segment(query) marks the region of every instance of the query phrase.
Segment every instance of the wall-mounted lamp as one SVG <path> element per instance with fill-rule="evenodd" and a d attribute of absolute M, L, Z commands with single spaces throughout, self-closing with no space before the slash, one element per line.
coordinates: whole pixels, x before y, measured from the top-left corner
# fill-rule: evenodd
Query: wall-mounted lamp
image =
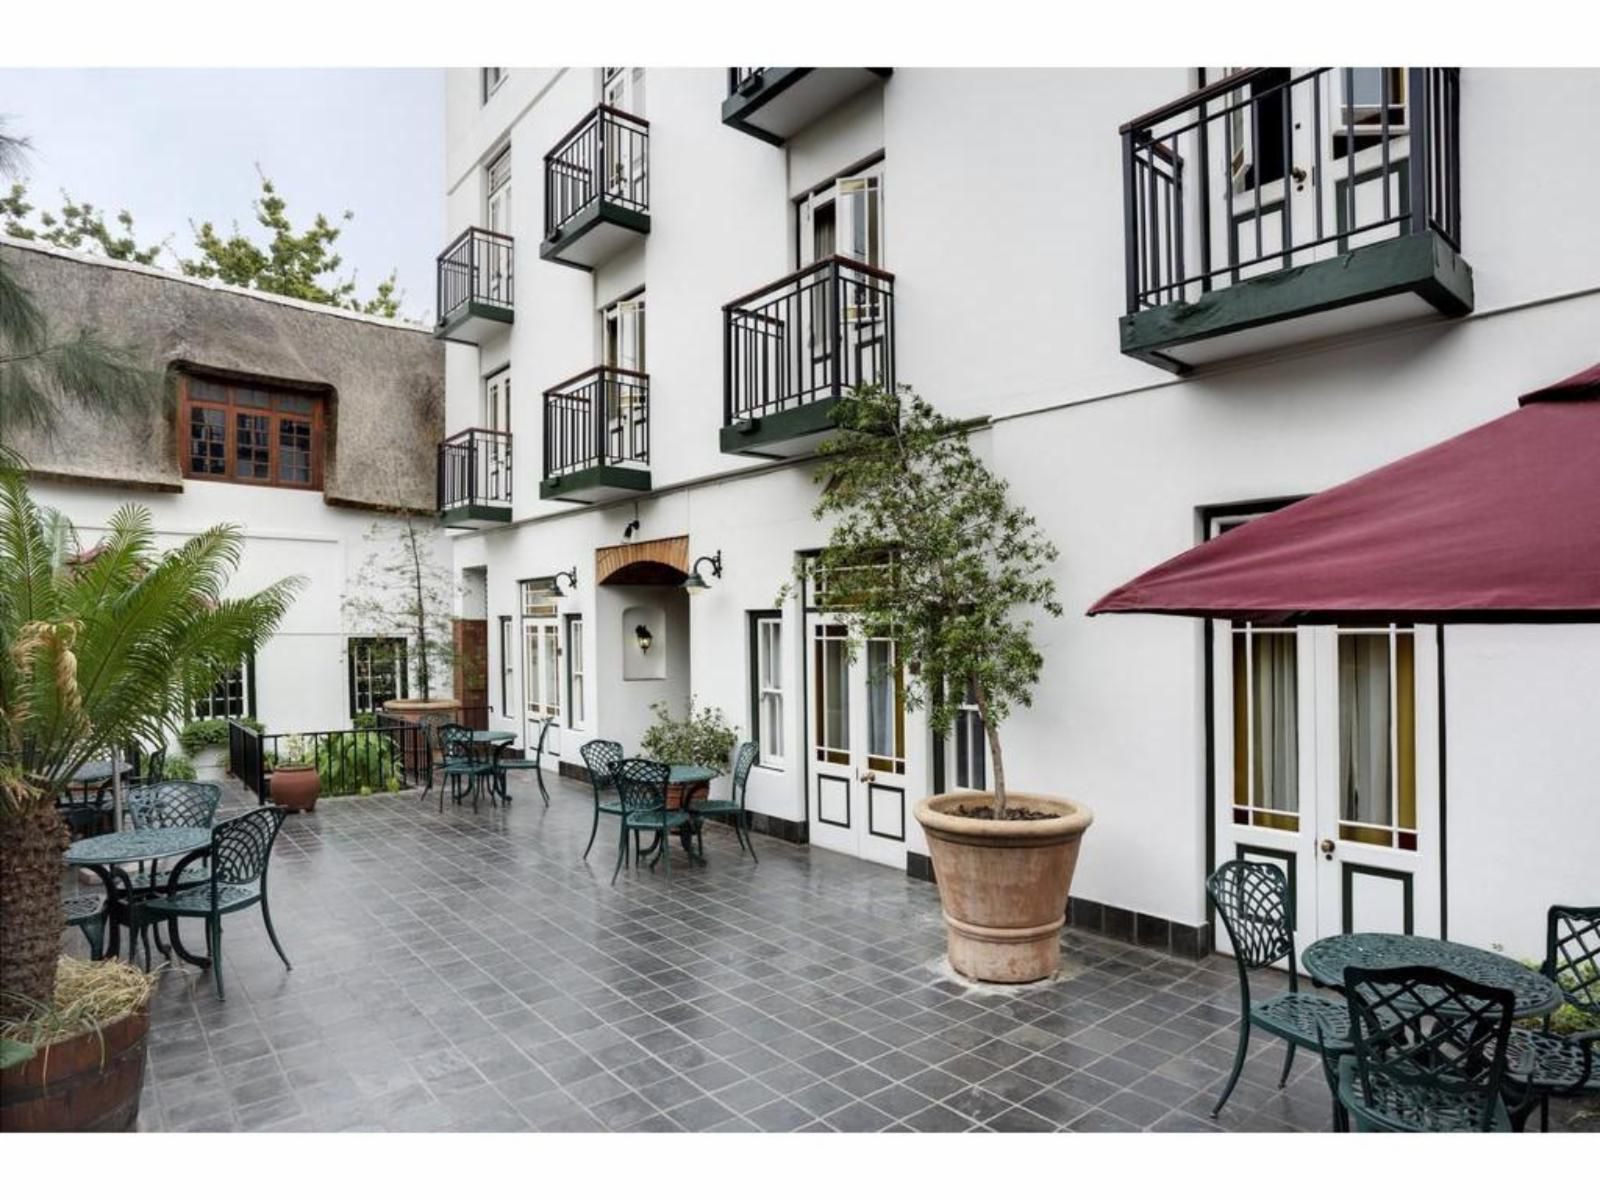
<path fill-rule="evenodd" d="M 635 626 L 635 638 L 641 654 L 647 654 L 653 642 L 653 636 L 649 627 L 641 623 Z"/>
<path fill-rule="evenodd" d="M 553 579 L 555 586 L 561 595 L 566 596 L 573 594 L 576 590 L 578 585 L 577 570 L 575 566 L 569 571 L 557 572 Z M 568 580 L 566 586 L 561 583 L 562 579 Z"/>
<path fill-rule="evenodd" d="M 700 557 L 695 560 L 690 572 L 681 586 L 692 595 L 710 590 L 710 585 L 699 570 L 701 563 L 710 563 L 710 574 L 717 579 L 722 577 L 722 555 L 720 550 L 713 555 Z"/>

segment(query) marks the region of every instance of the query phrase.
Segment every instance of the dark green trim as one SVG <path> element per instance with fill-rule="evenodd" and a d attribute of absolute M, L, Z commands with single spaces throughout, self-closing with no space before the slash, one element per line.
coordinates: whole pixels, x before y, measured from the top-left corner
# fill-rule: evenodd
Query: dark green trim
<path fill-rule="evenodd" d="M 1068 924 L 1074 928 L 1130 943 L 1192 961 L 1207 957 L 1213 948 L 1210 924 L 1191 926 L 1168 919 L 1086 900 L 1078 897 L 1070 897 L 1066 914 Z"/>
<path fill-rule="evenodd" d="M 787 139 L 751 123 L 751 118 L 775 98 L 803 80 L 817 69 L 808 67 L 767 67 L 748 90 L 741 90 L 726 96 L 721 105 L 721 119 L 723 124 L 775 146 L 783 146 Z M 893 73 L 893 68 L 864 68 L 886 80 Z"/>
<path fill-rule="evenodd" d="M 1298 853 L 1278 848 L 1260 846 L 1236 841 L 1235 846 L 1239 859 L 1245 862 L 1245 854 L 1253 854 L 1268 858 L 1282 860 L 1286 865 L 1285 873 L 1288 889 L 1288 919 L 1292 928 L 1296 923 L 1296 907 L 1298 900 Z"/>
<path fill-rule="evenodd" d="M 512 510 L 510 506 L 479 504 L 462 504 L 441 510 L 439 517 L 441 524 L 447 528 L 478 528 L 489 525 L 509 522 L 512 518 Z"/>
<path fill-rule="evenodd" d="M 1435 232 L 1394 237 L 1356 249 L 1332 259 L 1265 274 L 1206 293 L 1195 303 L 1173 303 L 1120 318 L 1121 348 L 1124 353 L 1170 370 L 1188 370 L 1169 351 L 1186 344 L 1402 293 L 1414 293 L 1448 317 L 1471 313 L 1474 303 L 1472 268 Z"/>
<path fill-rule="evenodd" d="M 541 259 L 591 272 L 594 266 L 566 259 L 563 255 L 599 226 L 608 224 L 630 230 L 642 236 L 650 233 L 651 215 L 601 199 L 592 202 L 570 218 L 553 236 L 542 241 L 539 252 Z"/>
<path fill-rule="evenodd" d="M 906 873 L 910 878 L 929 883 L 935 883 L 936 879 L 931 857 L 917 852 L 908 851 L 906 857 Z"/>
<path fill-rule="evenodd" d="M 1353 933 L 1353 878 L 1358 874 L 1397 880 L 1402 883 L 1404 912 L 1403 931 L 1407 936 L 1414 932 L 1414 883 L 1412 873 L 1345 861 L 1342 865 L 1341 886 L 1342 930 L 1345 934 Z"/>
<path fill-rule="evenodd" d="M 461 326 L 474 319 L 479 319 L 508 324 L 514 323 L 514 309 L 477 300 L 470 300 L 459 305 L 439 321 L 434 330 L 434 338 L 472 345 L 478 344 L 467 338 L 452 336 Z"/>
<path fill-rule="evenodd" d="M 836 394 L 823 399 L 751 418 L 723 427 L 719 434 L 722 453 L 757 454 L 762 447 L 832 431 L 835 427 L 833 413 L 840 400 Z M 764 457 L 785 457 L 768 453 Z"/>
<path fill-rule="evenodd" d="M 589 493 L 602 489 L 622 489 L 641 492 L 651 490 L 650 471 L 607 465 L 601 465 L 545 479 L 540 484 L 540 499 L 591 502 L 595 497 Z"/>

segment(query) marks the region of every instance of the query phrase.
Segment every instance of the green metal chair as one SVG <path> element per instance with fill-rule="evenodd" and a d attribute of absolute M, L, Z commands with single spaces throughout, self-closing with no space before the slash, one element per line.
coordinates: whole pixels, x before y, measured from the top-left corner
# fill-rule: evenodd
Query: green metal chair
<path fill-rule="evenodd" d="M 521 758 L 505 758 L 506 747 L 497 748 L 494 764 L 496 785 L 502 798 L 509 801 L 507 772 L 532 769 L 545 807 L 549 807 L 549 794 L 543 779 L 541 762 L 549 732 L 555 723 L 553 719 L 547 718 L 541 725 L 535 749 L 531 757 Z"/>
<path fill-rule="evenodd" d="M 221 799 L 221 788 L 217 783 L 173 780 L 130 788 L 125 800 L 125 816 L 130 827 L 135 830 L 186 827 L 211 828 Z M 152 894 L 165 883 L 175 878 L 181 887 L 198 886 L 209 879 L 207 863 L 200 861 L 191 862 L 178 876 L 161 869 L 161 864 L 152 860 L 129 878 L 129 892 L 135 900 Z M 114 917 L 126 921 L 126 913 L 120 905 L 115 905 Z"/>
<path fill-rule="evenodd" d="M 1512 1125 L 1521 1130 L 1534 1106 L 1540 1110 L 1540 1130 L 1548 1131 L 1550 1098 L 1600 1092 L 1600 1062 L 1596 1061 L 1600 1029 L 1566 1034 L 1554 1033 L 1548 1015 L 1539 1029 L 1512 1027 L 1507 1055 L 1528 1078 L 1527 1094 L 1512 1107 Z M 1546 955 L 1540 971 L 1557 984 L 1565 1003 L 1593 1018 L 1600 1018 L 1600 907 L 1555 905 L 1548 909 Z"/>
<path fill-rule="evenodd" d="M 733 773 L 729 797 L 726 801 L 706 801 L 694 805 L 693 813 L 697 817 L 725 815 L 731 817 L 731 823 L 742 850 L 748 850 L 753 859 L 759 861 L 748 836 L 747 827 L 746 794 L 749 776 L 757 758 L 758 746 L 754 741 L 741 743 L 735 752 Z"/>
<path fill-rule="evenodd" d="M 1284 872 L 1274 864 L 1235 859 L 1220 865 L 1207 880 L 1206 888 L 1232 944 L 1239 976 L 1241 1012 L 1239 1036 L 1231 1073 L 1211 1115 L 1219 1114 L 1234 1090 L 1246 1060 L 1251 1027 L 1256 1027 L 1289 1043 L 1278 1087 L 1285 1086 L 1298 1046 L 1324 1053 L 1325 1064 L 1348 1051 L 1348 1015 L 1343 1001 L 1300 992 L 1294 934 L 1293 901 Z M 1289 991 L 1261 1000 L 1251 1000 L 1250 972 L 1275 966 L 1281 961 L 1287 964 Z"/>
<path fill-rule="evenodd" d="M 621 817 L 624 811 L 620 798 L 608 802 L 603 795 L 606 790 L 616 791 L 615 775 L 624 758 L 623 746 L 619 743 L 602 739 L 593 739 L 581 746 L 580 750 L 594 793 L 594 816 L 590 838 L 583 855 L 585 861 L 595 841 L 600 815 L 604 813 Z"/>
<path fill-rule="evenodd" d="M 614 774 L 623 814 L 617 863 L 613 875 L 613 885 L 626 859 L 628 834 L 649 831 L 658 833 L 659 849 L 657 858 L 665 861 L 667 879 L 670 884 L 670 848 L 668 833 L 681 827 L 693 827 L 694 816 L 684 808 L 670 810 L 666 807 L 670 764 L 641 758 L 623 760 Z"/>
<path fill-rule="evenodd" d="M 1412 966 L 1380 969 L 1345 968 L 1345 986 L 1352 1051 L 1338 1062 L 1338 1099 L 1359 1132 L 1511 1131 L 1512 1125 L 1503 1094 L 1507 1081 L 1507 1047 L 1515 1001 L 1512 991 L 1483 985 L 1438 968 Z"/>
<path fill-rule="evenodd" d="M 478 808 L 479 797 L 486 782 L 493 783 L 494 767 L 492 762 L 479 753 L 480 745 L 472 740 L 472 730 L 455 722 L 438 725 L 443 777 L 449 782 L 452 800 L 458 805 L 466 791 L 471 790 L 474 813 Z M 439 804 L 440 814 L 444 812 L 444 790 L 441 784 Z"/>
<path fill-rule="evenodd" d="M 78 928 L 88 942 L 91 960 L 100 960 L 104 955 L 104 941 L 107 906 L 103 896 L 85 894 L 67 898 L 63 904 L 64 926 Z"/>
<path fill-rule="evenodd" d="M 206 922 L 207 943 L 218 999 L 225 999 L 222 940 L 222 916 L 259 905 L 270 942 L 287 969 L 292 968 L 273 927 L 268 896 L 268 869 L 273 845 L 288 811 L 277 805 L 264 805 L 214 826 L 210 847 L 195 851 L 180 861 L 177 876 L 190 861 L 209 856 L 210 876 L 205 886 L 185 887 L 175 879 L 166 892 L 134 904 L 131 918 L 136 933 L 145 926 L 165 919 L 177 944 L 177 920 L 187 918 Z M 146 963 L 149 967 L 149 950 L 146 946 Z"/>

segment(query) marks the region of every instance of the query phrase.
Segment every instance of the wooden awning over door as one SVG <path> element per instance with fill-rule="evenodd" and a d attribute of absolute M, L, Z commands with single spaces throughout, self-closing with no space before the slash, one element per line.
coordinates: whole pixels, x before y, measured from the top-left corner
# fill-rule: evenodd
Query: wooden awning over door
<path fill-rule="evenodd" d="M 687 535 L 601 547 L 596 550 L 595 578 L 599 584 L 642 586 L 679 586 L 687 579 L 689 563 L 689 542 Z"/>

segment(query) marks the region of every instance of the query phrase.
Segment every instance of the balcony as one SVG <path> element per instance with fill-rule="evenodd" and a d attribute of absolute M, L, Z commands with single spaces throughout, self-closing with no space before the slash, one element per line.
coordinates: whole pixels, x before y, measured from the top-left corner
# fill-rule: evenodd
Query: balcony
<path fill-rule="evenodd" d="M 1286 68 L 1248 68 L 1122 126 L 1127 313 L 1120 320 L 1122 352 L 1178 373 L 1223 360 L 1416 318 L 1463 315 L 1473 308 L 1472 271 L 1460 253 L 1459 70 L 1451 68 L 1322 68 L 1294 72 Z"/>
<path fill-rule="evenodd" d="M 891 76 L 893 68 L 853 68 L 729 67 L 729 93 L 722 105 L 722 123 L 775 145 L 783 145 L 790 137 L 859 92 Z"/>
<path fill-rule="evenodd" d="M 649 465 L 649 375 L 614 367 L 597 367 L 544 392 L 543 478 L 540 490 L 541 499 L 591 503 L 649 491 L 651 484 Z"/>
<path fill-rule="evenodd" d="M 435 337 L 480 346 L 493 331 L 511 324 L 514 318 L 514 245 L 511 236 L 471 226 L 436 259 L 437 296 Z"/>
<path fill-rule="evenodd" d="M 510 432 L 473 428 L 460 432 L 438 444 L 437 495 L 441 523 L 450 528 L 475 529 L 489 528 L 510 521 L 512 516 L 512 441 Z"/>
<path fill-rule="evenodd" d="M 645 236 L 650 231 L 648 152 L 648 122 L 604 105 L 590 112 L 545 158 L 545 238 L 540 249 L 540 258 L 589 271 Z"/>
<path fill-rule="evenodd" d="M 779 459 L 811 452 L 833 427 L 833 410 L 842 396 L 861 383 L 894 386 L 894 275 L 843 257 L 831 256 L 724 306 L 724 424 L 720 440 L 722 452 Z"/>

